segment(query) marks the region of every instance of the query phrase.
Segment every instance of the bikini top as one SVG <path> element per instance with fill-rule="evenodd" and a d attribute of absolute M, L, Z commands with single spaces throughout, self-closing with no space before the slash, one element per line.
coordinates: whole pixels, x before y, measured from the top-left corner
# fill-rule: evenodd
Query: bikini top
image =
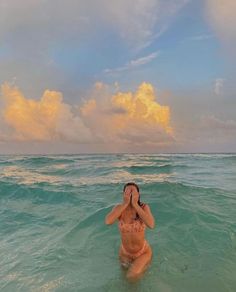
<path fill-rule="evenodd" d="M 146 226 L 144 222 L 140 219 L 135 219 L 135 221 L 131 223 L 125 223 L 123 219 L 119 219 L 118 226 L 121 232 L 140 232 L 145 230 Z M 143 204 L 142 209 L 144 206 Z M 122 216 L 118 217 L 121 218 L 121 217 Z"/>

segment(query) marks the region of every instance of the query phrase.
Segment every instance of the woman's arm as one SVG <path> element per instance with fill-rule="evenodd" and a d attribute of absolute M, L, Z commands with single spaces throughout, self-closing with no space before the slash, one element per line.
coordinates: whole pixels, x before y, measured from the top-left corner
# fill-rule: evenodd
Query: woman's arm
<path fill-rule="evenodd" d="M 131 192 L 130 188 L 126 188 L 124 193 L 123 191 L 123 203 L 119 204 L 114 207 L 113 208 L 111 212 L 106 216 L 105 221 L 106 224 L 113 224 L 115 221 L 127 207 L 130 203 L 131 199 Z"/>
<path fill-rule="evenodd" d="M 148 227 L 152 229 L 155 227 L 155 221 L 150 209 L 150 207 L 146 204 L 143 210 L 141 207 L 137 204 L 139 203 L 133 203 L 133 206 L 141 218 Z"/>
<path fill-rule="evenodd" d="M 129 204 L 129 203 L 122 202 L 124 203 L 120 204 L 119 204 L 114 207 L 113 208 L 111 212 L 107 214 L 106 218 L 105 219 L 105 223 L 108 224 L 113 224 L 116 220 L 126 208 Z"/>

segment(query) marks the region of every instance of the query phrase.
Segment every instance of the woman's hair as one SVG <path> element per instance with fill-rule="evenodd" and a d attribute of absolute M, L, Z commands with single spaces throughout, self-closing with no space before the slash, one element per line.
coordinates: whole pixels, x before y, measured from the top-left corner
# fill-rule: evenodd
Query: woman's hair
<path fill-rule="evenodd" d="M 124 192 L 126 187 L 131 185 L 136 187 L 137 190 L 139 194 L 138 204 L 139 206 L 143 206 L 144 204 L 144 203 L 140 201 L 140 195 L 139 188 L 137 184 L 133 182 L 129 182 L 125 184 L 123 188 L 123 192 Z M 139 217 L 138 213 L 136 213 L 136 219 L 140 218 Z"/>

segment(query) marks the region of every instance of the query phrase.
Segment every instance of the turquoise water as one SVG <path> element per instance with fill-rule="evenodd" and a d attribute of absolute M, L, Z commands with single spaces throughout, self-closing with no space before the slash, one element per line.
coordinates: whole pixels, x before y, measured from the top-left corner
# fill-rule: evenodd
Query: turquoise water
<path fill-rule="evenodd" d="M 113 154 L 101 155 L 95 155 L 0 156 L 0 291 L 139 291 L 188 292 L 200 291 L 215 292 L 236 291 L 236 154 L 169 154 L 162 155 L 154 154 Z M 156 227 L 152 230 L 147 228 L 146 237 L 153 249 L 153 258 L 152 263 L 142 280 L 136 283 L 128 283 L 118 261 L 118 251 L 120 240 L 117 224 L 106 226 L 103 219 L 115 203 L 121 202 L 123 185 L 129 181 L 139 183 L 142 201 L 148 203 L 156 220 Z"/>

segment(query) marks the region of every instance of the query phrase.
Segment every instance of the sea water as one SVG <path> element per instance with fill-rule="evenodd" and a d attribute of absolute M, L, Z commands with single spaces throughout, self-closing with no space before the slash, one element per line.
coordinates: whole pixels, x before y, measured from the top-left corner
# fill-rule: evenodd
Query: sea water
<path fill-rule="evenodd" d="M 0 156 L 0 291 L 87 291 L 131 291 L 192 292 L 196 291 L 217 292 L 236 291 L 236 154 L 81 154 L 79 155 L 18 155 Z M 141 200 L 149 205 L 154 216 L 156 224 L 154 229 L 146 229 L 146 237 L 153 250 L 153 258 L 151 264 L 141 280 L 135 283 L 126 281 L 125 272 L 120 266 L 118 258 L 120 239 L 117 223 L 107 226 L 104 222 L 104 218 L 114 205 L 122 201 L 122 191 L 124 184 L 131 181 L 137 183 L 140 188 Z"/>

